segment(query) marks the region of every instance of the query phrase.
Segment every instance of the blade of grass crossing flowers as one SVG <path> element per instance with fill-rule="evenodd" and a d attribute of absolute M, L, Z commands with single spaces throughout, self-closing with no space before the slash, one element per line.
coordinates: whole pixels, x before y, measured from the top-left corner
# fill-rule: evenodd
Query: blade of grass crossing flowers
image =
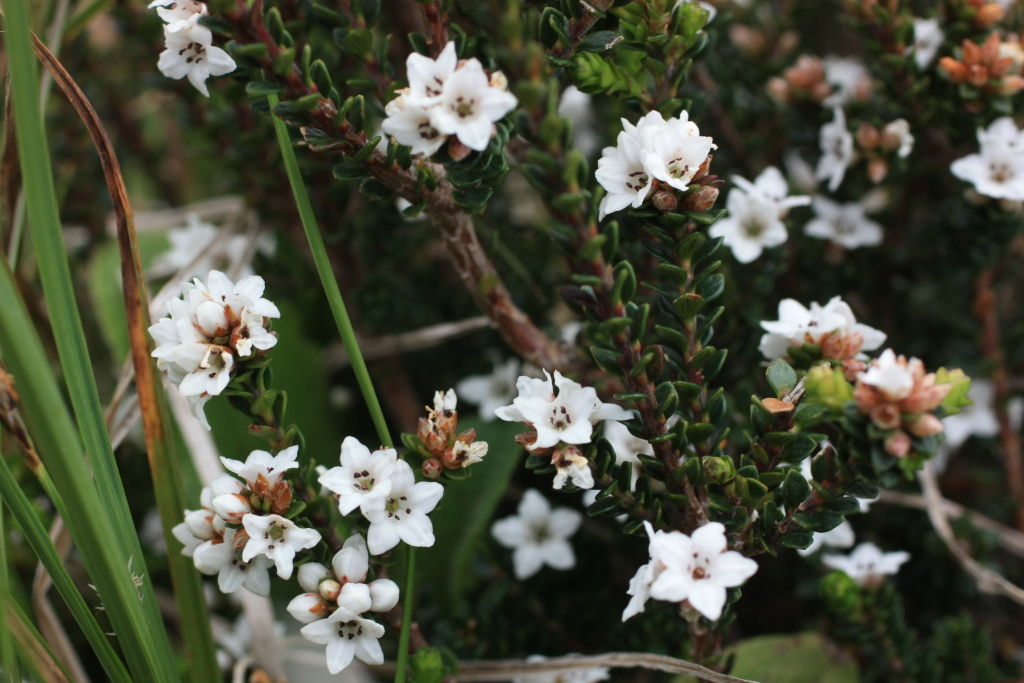
<path fill-rule="evenodd" d="M 345 348 L 349 356 L 361 390 L 383 446 L 392 447 L 392 441 L 377 397 L 335 277 L 301 176 L 285 123 L 276 116 L 272 116 L 284 163 L 301 221 L 320 277 Z M 275 94 L 268 97 L 271 109 L 279 102 Z"/>
<path fill-rule="evenodd" d="M 64 600 L 83 633 L 97 655 L 112 683 L 131 683 L 131 678 L 90 609 L 66 569 L 46 530 L 36 514 L 32 504 L 17 483 L 5 461 L 0 457 L 0 496 L 17 521 L 26 540 L 49 574 L 58 592 Z"/>
<path fill-rule="evenodd" d="M 2 296 L 0 344 L 22 392 L 28 422 L 37 438 L 40 453 L 71 514 L 66 520 L 99 591 L 137 681 L 174 682 L 178 677 L 170 647 L 152 590 L 100 410 L 99 400 L 83 333 L 62 236 L 44 127 L 38 107 L 38 84 L 28 19 L 29 0 L 14 0 L 5 4 L 5 38 L 10 67 L 17 136 L 27 205 L 38 264 L 64 375 L 79 424 L 77 430 L 71 423 L 40 344 L 13 284 L 13 277 L 4 264 L 0 285 L 9 292 Z M 95 473 L 95 484 L 86 467 L 84 453 L 74 434 L 80 433 Z"/>
<path fill-rule="evenodd" d="M 30 664 L 31 668 L 43 683 L 73 683 L 74 681 L 58 660 L 52 650 L 21 608 L 13 601 L 9 601 L 4 610 L 5 615 L 23 659 Z M 21 679 L 17 679 L 17 683 L 21 683 Z"/>
<path fill-rule="evenodd" d="M 0 662 L 3 668 L 2 683 L 20 683 L 20 677 L 10 630 L 7 618 L 7 605 L 10 601 L 9 573 L 6 548 L 6 528 L 4 522 L 2 505 L 0 505 Z"/>
<path fill-rule="evenodd" d="M 195 680 L 214 680 L 220 675 L 200 575 L 191 560 L 175 551 L 180 544 L 171 531 L 187 507 L 167 401 L 152 353 L 148 331 L 150 325 L 149 304 L 136 236 L 133 214 L 115 152 L 98 116 L 85 95 L 61 64 L 39 39 L 33 36 L 33 43 L 36 54 L 74 107 L 88 130 L 99 155 L 114 210 L 121 261 L 121 272 L 135 380 L 155 493 L 165 541 L 169 549 L 168 558 L 190 673 Z"/>
<path fill-rule="evenodd" d="M 381 445 L 388 447 L 393 446 L 384 417 L 335 277 L 301 176 L 285 123 L 276 116 L 272 116 L 279 144 L 290 184 L 308 242 L 346 350 L 349 356 L 361 390 L 378 432 Z M 406 584 L 403 606 L 403 618 L 396 663 L 395 683 L 405 683 L 406 677 L 414 588 L 415 548 L 407 546 Z M 278 102 L 278 98 L 271 94 L 268 98 L 271 110 Z"/>

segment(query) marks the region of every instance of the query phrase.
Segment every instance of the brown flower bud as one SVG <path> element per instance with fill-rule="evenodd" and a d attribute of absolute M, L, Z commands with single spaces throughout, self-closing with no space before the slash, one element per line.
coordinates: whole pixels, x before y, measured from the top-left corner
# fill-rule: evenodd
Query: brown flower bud
<path fill-rule="evenodd" d="M 429 458 L 422 463 L 422 473 L 427 479 L 434 480 L 438 479 L 442 473 L 443 467 L 441 461 L 436 458 Z"/>
<path fill-rule="evenodd" d="M 855 381 L 859 373 L 866 371 L 867 365 L 862 361 L 850 359 L 843 362 L 843 373 L 846 380 L 851 382 Z"/>
<path fill-rule="evenodd" d="M 969 40 L 965 39 L 962 43 L 962 62 L 967 67 L 973 66 L 981 63 L 983 59 L 982 50 L 981 46 Z"/>
<path fill-rule="evenodd" d="M 999 22 L 1004 17 L 1004 10 L 998 3 L 992 2 L 981 7 L 977 14 L 974 22 L 977 27 L 984 29 L 989 28 Z"/>
<path fill-rule="evenodd" d="M 856 136 L 857 143 L 863 150 L 874 150 L 879 144 L 881 136 L 877 128 L 864 121 L 858 128 Z"/>
<path fill-rule="evenodd" d="M 783 78 L 777 77 L 773 77 L 769 79 L 766 87 L 769 95 L 773 100 L 780 104 L 788 103 L 790 98 L 790 88 L 788 84 Z"/>
<path fill-rule="evenodd" d="M 1017 93 L 1024 89 L 1024 79 L 1023 77 L 1015 75 L 1004 76 L 1002 85 L 999 91 L 999 94 L 1009 96 Z"/>
<path fill-rule="evenodd" d="M 896 429 L 901 425 L 902 417 L 898 407 L 892 403 L 882 403 L 873 408 L 870 412 L 869 416 L 873 423 L 880 429 L 885 430 Z"/>
<path fill-rule="evenodd" d="M 336 581 L 332 579 L 321 580 L 319 584 L 319 593 L 326 601 L 336 601 L 341 591 L 342 586 Z"/>
<path fill-rule="evenodd" d="M 763 33 L 742 24 L 736 23 L 731 25 L 729 31 L 731 40 L 738 50 L 748 56 L 754 57 L 762 53 L 766 44 L 766 39 Z"/>
<path fill-rule="evenodd" d="M 699 179 L 709 174 L 710 170 L 710 165 L 713 159 L 713 155 L 709 154 L 701 164 L 696 172 L 694 176 L 695 179 Z"/>
<path fill-rule="evenodd" d="M 717 200 L 719 193 L 718 188 L 711 186 L 704 186 L 698 191 L 685 195 L 685 205 L 688 210 L 699 211 L 706 211 L 712 208 Z"/>
<path fill-rule="evenodd" d="M 269 493 L 268 497 L 271 503 L 271 510 L 274 514 L 283 515 L 289 510 L 293 497 L 291 486 L 287 481 L 280 480 Z"/>
<path fill-rule="evenodd" d="M 913 435 L 923 438 L 944 432 L 944 426 L 941 420 L 931 413 L 925 413 L 905 421 L 906 427 Z"/>
<path fill-rule="evenodd" d="M 939 66 L 947 75 L 953 83 L 959 83 L 964 82 L 967 78 L 968 73 L 967 68 L 964 64 L 950 57 L 942 57 L 939 62 Z"/>
<path fill-rule="evenodd" d="M 452 136 L 448 142 L 448 152 L 452 159 L 457 162 L 464 160 L 472 151 L 468 146 L 461 142 L 457 136 Z"/>
<path fill-rule="evenodd" d="M 235 550 L 240 550 L 244 548 L 248 542 L 249 538 L 250 538 L 245 528 L 239 528 L 236 532 L 229 543 L 230 547 Z"/>
<path fill-rule="evenodd" d="M 422 417 L 419 420 L 417 435 L 424 444 L 428 451 L 436 455 L 440 455 L 447 446 L 447 437 L 438 427 L 434 420 Z"/>
<path fill-rule="evenodd" d="M 987 84 L 989 77 L 988 69 L 985 66 L 978 64 L 968 67 L 967 72 L 967 82 L 976 87 L 980 88 Z"/>
<path fill-rule="evenodd" d="M 860 333 L 854 332 L 843 334 L 837 332 L 833 332 L 824 337 L 819 343 L 822 350 L 823 357 L 843 361 L 853 359 L 856 355 L 860 353 L 863 343 L 863 337 Z"/>
<path fill-rule="evenodd" d="M 885 440 L 884 445 L 886 452 L 895 457 L 900 458 L 904 457 L 910 452 L 912 444 L 910 438 L 905 432 L 897 430 L 888 436 Z"/>
<path fill-rule="evenodd" d="M 652 201 L 653 205 L 660 211 L 667 213 L 676 210 L 678 202 L 674 193 L 671 189 L 666 188 L 654 194 Z"/>

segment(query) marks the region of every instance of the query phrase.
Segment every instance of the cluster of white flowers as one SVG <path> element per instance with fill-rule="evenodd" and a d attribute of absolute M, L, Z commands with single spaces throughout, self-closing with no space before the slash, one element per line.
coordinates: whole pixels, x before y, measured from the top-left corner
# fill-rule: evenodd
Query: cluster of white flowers
<path fill-rule="evenodd" d="M 184 545 L 182 553 L 193 558 L 195 566 L 204 574 L 218 576 L 218 585 L 223 593 L 233 593 L 243 586 L 257 595 L 269 595 L 270 586 L 268 569 L 275 565 L 279 577 L 286 579 L 292 577 L 294 556 L 298 551 L 315 546 L 320 540 L 320 534 L 312 529 L 303 528 L 278 514 L 264 514 L 275 508 L 274 501 L 285 501 L 283 514 L 291 500 L 289 484 L 282 478 L 287 471 L 297 467 L 298 446 L 292 446 L 274 456 L 264 451 L 253 451 L 244 463 L 229 459 L 221 458 L 227 468 L 245 481 L 226 475 L 213 481 L 201 494 L 201 510 L 185 510 L 185 521 L 173 529 L 174 536 Z M 258 497 L 267 507 L 254 508 L 254 497 Z"/>
<path fill-rule="evenodd" d="M 638 209 L 651 193 L 653 187 L 658 181 L 678 190 L 685 191 L 715 145 L 710 137 L 701 136 L 697 125 L 688 119 L 687 111 L 666 120 L 656 110 L 643 117 L 634 125 L 622 118 L 623 131 L 618 135 L 616 147 L 605 147 L 599 160 L 595 177 L 608 193 L 600 202 L 600 218 L 630 206 Z"/>
<path fill-rule="evenodd" d="M 517 514 L 497 521 L 492 526 L 492 535 L 504 546 L 513 549 L 513 564 L 516 577 L 523 580 L 536 574 L 545 564 L 557 570 L 567 570 L 575 567 L 575 554 L 568 539 L 576 533 L 582 521 L 582 515 L 577 511 L 564 507 L 552 509 L 545 497 L 535 489 L 528 489 L 519 504 Z"/>
<path fill-rule="evenodd" d="M 827 83 L 835 88 L 834 92 L 822 101 L 822 105 L 826 107 L 842 107 L 856 99 L 867 99 L 870 95 L 872 85 L 870 75 L 866 67 L 858 59 L 831 55 L 825 57 L 822 61 L 824 69 L 824 78 Z"/>
<path fill-rule="evenodd" d="M 764 249 L 782 245 L 788 236 L 783 220 L 791 207 L 808 205 L 812 201 L 810 196 L 788 196 L 789 189 L 786 180 L 778 168 L 769 165 L 752 183 L 741 177 L 734 177 L 733 182 L 738 186 L 730 191 L 726 201 L 728 216 L 717 221 L 710 229 L 709 236 L 714 238 L 721 237 L 740 263 L 749 263 L 760 257 Z"/>
<path fill-rule="evenodd" d="M 602 403 L 592 387 L 585 387 L 564 377 L 557 370 L 553 381 L 545 369 L 546 380 L 521 376 L 517 382 L 518 395 L 510 405 L 498 408 L 493 413 L 502 420 L 524 423 L 536 431 L 536 436 L 526 447 L 536 454 L 552 448 L 552 463 L 557 469 L 554 488 L 561 488 L 570 477 L 574 485 L 582 489 L 591 489 L 594 484 L 588 461 L 576 446 L 591 442 L 594 425 L 603 420 L 625 421 L 633 418 L 632 413 L 614 404 Z"/>
<path fill-rule="evenodd" d="M 346 515 L 358 508 L 369 522 L 368 545 L 370 554 L 377 555 L 396 547 L 400 540 L 417 547 L 428 547 L 434 544 L 433 527 L 428 515 L 440 501 L 444 491 L 443 486 L 435 482 L 416 482 L 414 472 L 408 463 L 398 458 L 394 448 L 383 448 L 372 453 L 354 437 L 347 437 L 342 444 L 339 467 L 332 468 L 319 477 L 318 482 L 337 496 L 340 513 Z"/>
<path fill-rule="evenodd" d="M 500 71 L 489 76 L 476 58 L 458 61 L 454 42 L 449 42 L 436 60 L 414 52 L 408 56 L 406 65 L 409 87 L 398 91 L 398 96 L 384 107 L 387 117 L 382 124 L 383 131 L 411 149 L 414 154 L 432 155 L 442 147 L 450 136 L 456 136 L 461 143 L 472 150 L 481 151 L 486 149 L 492 136 L 494 125 L 516 106 L 517 100 L 507 89 L 507 81 Z"/>
<path fill-rule="evenodd" d="M 760 341 L 759 350 L 767 360 L 774 360 L 786 357 L 790 346 L 798 348 L 807 343 L 821 347 L 824 357 L 845 360 L 852 358 L 865 358 L 861 351 L 873 351 L 881 347 L 886 338 L 885 333 L 857 321 L 849 305 L 836 295 L 823 306 L 813 301 L 809 309 L 793 299 L 784 299 L 778 305 L 778 321 L 764 321 L 760 323 L 765 332 Z"/>
<path fill-rule="evenodd" d="M 950 168 L 953 175 L 972 184 L 977 193 L 990 198 L 1024 202 L 1024 135 L 1010 116 L 997 119 L 986 129 L 978 129 L 979 152 L 953 161 Z"/>
<path fill-rule="evenodd" d="M 164 76 L 177 80 L 187 76 L 191 84 L 204 95 L 210 97 L 206 82 L 210 76 L 221 76 L 232 72 L 237 68 L 234 60 L 223 50 L 213 45 L 213 36 L 210 29 L 200 24 L 199 20 L 208 13 L 206 4 L 195 0 L 153 0 L 148 8 L 156 8 L 161 19 L 167 23 L 164 27 L 165 49 L 159 56 L 158 67 Z"/>
<path fill-rule="evenodd" d="M 209 429 L 202 407 L 212 396 L 219 395 L 228 385 L 237 360 L 251 359 L 257 352 L 271 349 L 277 342 L 276 335 L 266 329 L 270 319 L 281 317 L 278 308 L 270 301 L 262 297 L 265 287 L 263 279 L 257 276 L 246 277 L 235 284 L 221 272 L 212 270 L 205 284 L 197 278 L 182 286 L 182 298 L 170 301 L 168 305 L 169 317 L 160 319 L 148 331 L 158 345 L 152 355 L 158 359 L 158 368 L 167 371 L 169 378 L 189 401 L 193 414 Z"/>
<path fill-rule="evenodd" d="M 720 618 L 727 598 L 727 588 L 740 586 L 757 571 L 757 563 L 735 551 L 728 550 L 724 526 L 716 522 L 709 523 L 695 530 L 691 536 L 678 532 L 655 531 L 649 522 L 644 522 L 650 541 L 649 549 L 650 563 L 641 566 L 631 581 L 627 592 L 632 598 L 623 613 L 623 622 L 645 610 L 646 601 L 651 598 L 677 603 L 683 603 L 713 622 Z"/>
<path fill-rule="evenodd" d="M 337 674 L 357 658 L 368 665 L 381 665 L 385 660 L 378 640 L 384 633 L 384 626 L 366 616 L 367 612 L 388 612 L 398 604 L 400 588 L 392 581 L 385 578 L 366 583 L 369 566 L 369 556 L 366 542 L 360 534 L 354 534 L 333 557 L 331 569 L 314 561 L 299 566 L 298 579 L 301 588 L 306 592 L 292 599 L 286 609 L 297 620 L 306 625 L 300 629 L 303 636 L 314 643 L 326 645 L 327 665 L 331 674 Z"/>

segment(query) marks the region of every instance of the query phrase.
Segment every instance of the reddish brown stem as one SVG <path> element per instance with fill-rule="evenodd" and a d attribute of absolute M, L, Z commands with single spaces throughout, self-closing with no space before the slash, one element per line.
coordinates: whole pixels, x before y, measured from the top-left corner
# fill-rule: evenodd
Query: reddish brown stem
<path fill-rule="evenodd" d="M 1001 345 L 996 307 L 996 297 L 993 287 L 994 275 L 992 267 L 982 271 L 977 280 L 973 314 L 982 322 L 981 350 L 986 358 L 992 365 L 991 379 L 993 384 L 995 412 L 999 426 L 1001 446 L 1009 491 L 1016 503 L 1014 518 L 1016 529 L 1024 531 L 1024 462 L 1019 435 L 1011 424 L 1006 405 L 1009 392 L 1005 355 Z"/>
<path fill-rule="evenodd" d="M 427 41 L 430 48 L 431 56 L 436 59 L 448 43 L 448 16 L 441 5 L 441 0 L 431 0 L 420 4 L 424 22 L 428 33 Z"/>

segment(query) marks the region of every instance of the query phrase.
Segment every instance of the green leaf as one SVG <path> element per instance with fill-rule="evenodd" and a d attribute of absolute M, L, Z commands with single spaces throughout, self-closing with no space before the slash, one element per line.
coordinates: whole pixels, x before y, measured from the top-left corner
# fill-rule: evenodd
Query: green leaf
<path fill-rule="evenodd" d="M 813 542 L 813 531 L 794 531 L 783 536 L 780 540 L 780 544 L 785 547 L 797 549 L 805 549 Z"/>
<path fill-rule="evenodd" d="M 137 681 L 177 681 L 177 671 L 112 452 L 86 346 L 61 229 L 45 132 L 39 108 L 38 80 L 30 33 L 27 1 L 19 0 L 5 5 L 5 45 L 8 56 L 19 149 L 33 152 L 20 154 L 26 205 L 42 282 L 65 379 L 79 424 L 73 425 L 37 334 L 24 308 L 5 260 L 0 277 L 0 342 L 26 408 L 25 417 L 71 515 L 65 521 L 85 561 L 91 578 L 102 594 L 106 608 Z M 132 571 L 144 577 L 137 589 L 127 568 L 132 561 Z M 87 470 L 80 435 L 92 465 L 92 474 Z"/>
<path fill-rule="evenodd" d="M 936 385 L 950 385 L 950 389 L 940 406 L 945 410 L 944 417 L 958 413 L 960 408 L 973 403 L 967 398 L 971 383 L 971 379 L 960 369 L 949 371 L 943 367 L 936 372 Z"/>
<path fill-rule="evenodd" d="M 344 50 L 355 57 L 364 57 L 369 55 L 372 44 L 372 34 L 370 30 L 366 29 L 356 29 L 349 32 L 344 39 Z"/>
<path fill-rule="evenodd" d="M 271 94 L 279 94 L 285 91 L 284 87 L 268 81 L 252 81 L 246 84 L 246 92 L 249 96 L 256 97 L 264 97 Z"/>
<path fill-rule="evenodd" d="M 788 510 L 795 510 L 810 494 L 811 488 L 805 477 L 797 469 L 792 469 L 787 472 L 782 487 L 782 492 L 785 503 Z"/>
<path fill-rule="evenodd" d="M 802 402 L 794 412 L 792 418 L 795 423 L 803 425 L 814 422 L 825 416 L 829 411 L 828 406 L 821 404 Z"/>
<path fill-rule="evenodd" d="M 795 370 L 785 361 L 780 359 L 772 363 L 767 370 L 766 374 L 767 380 L 772 389 L 776 392 L 777 397 L 781 398 L 795 387 L 798 381 Z"/>
<path fill-rule="evenodd" d="M 819 633 L 803 633 L 795 635 L 778 635 L 762 636 L 741 641 L 727 650 L 727 656 L 735 653 L 735 660 L 730 674 L 739 678 L 777 683 L 858 683 L 860 679 L 856 661 Z"/>
<path fill-rule="evenodd" d="M 603 52 L 610 49 L 624 37 L 612 31 L 597 31 L 589 34 L 581 41 L 577 47 L 577 51 L 594 53 Z"/>
<path fill-rule="evenodd" d="M 696 285 L 695 292 L 704 299 L 705 302 L 711 301 L 721 295 L 724 290 L 724 275 L 720 274 L 712 274 L 700 280 Z"/>

